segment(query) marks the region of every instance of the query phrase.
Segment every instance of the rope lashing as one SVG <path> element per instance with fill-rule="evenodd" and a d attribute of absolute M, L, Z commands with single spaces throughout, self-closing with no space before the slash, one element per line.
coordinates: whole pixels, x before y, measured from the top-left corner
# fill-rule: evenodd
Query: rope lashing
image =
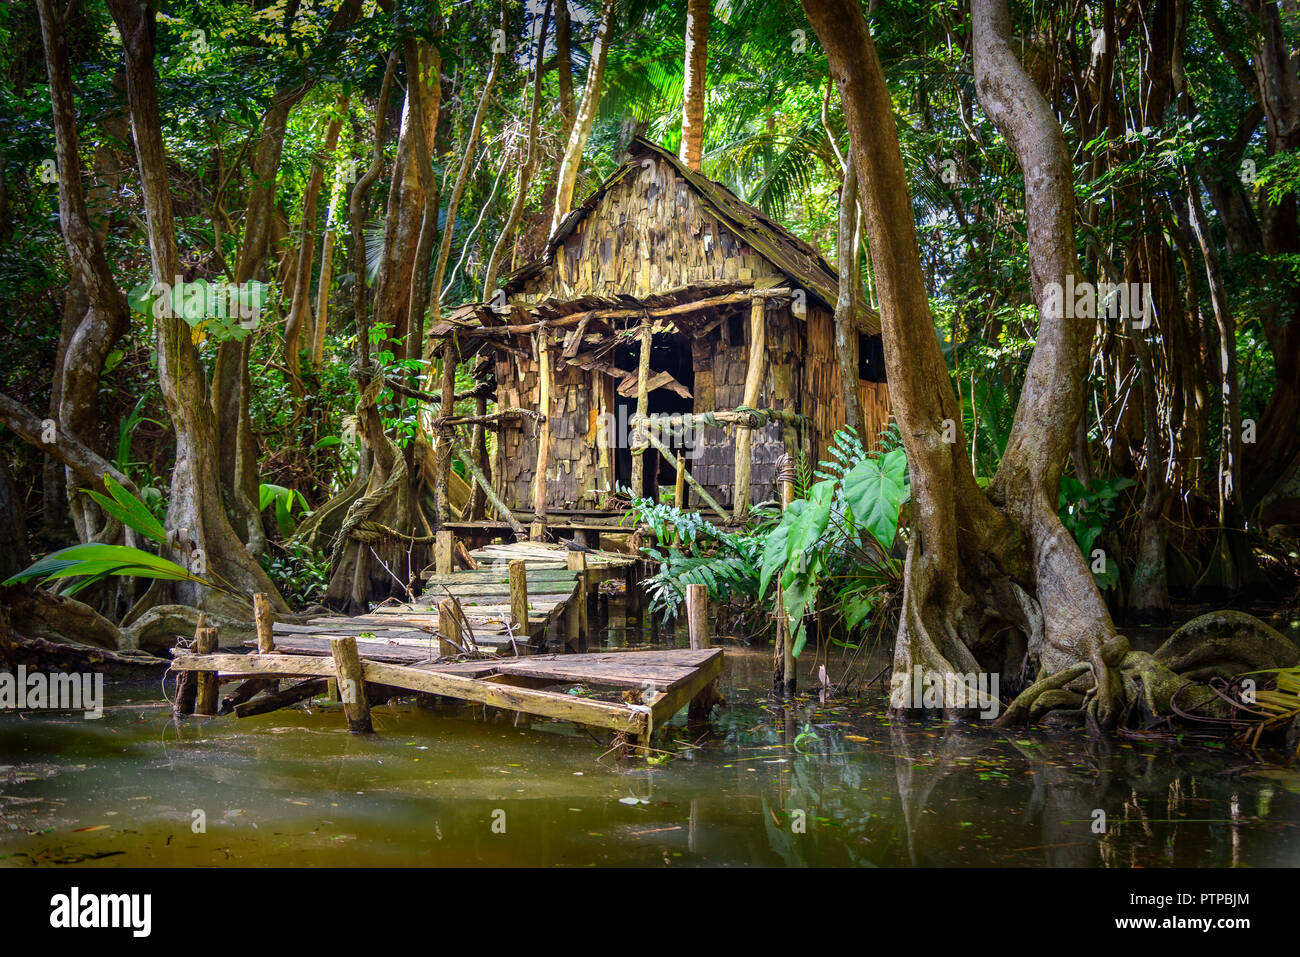
<path fill-rule="evenodd" d="M 778 483 L 795 483 L 797 476 L 796 459 L 787 453 L 782 453 L 777 460 L 777 473 L 776 478 Z"/>

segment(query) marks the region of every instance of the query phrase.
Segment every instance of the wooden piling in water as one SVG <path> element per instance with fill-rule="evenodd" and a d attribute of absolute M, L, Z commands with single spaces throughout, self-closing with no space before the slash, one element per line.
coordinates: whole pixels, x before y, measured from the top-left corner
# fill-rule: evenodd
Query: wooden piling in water
<path fill-rule="evenodd" d="M 587 566 L 585 553 L 577 551 L 569 551 L 567 559 L 567 569 L 578 572 L 574 594 L 565 607 L 566 631 L 565 640 L 567 645 L 579 651 L 583 650 L 589 637 L 588 624 Z"/>
<path fill-rule="evenodd" d="M 197 675 L 197 687 L 195 707 L 195 713 L 207 716 L 216 715 L 218 707 L 219 677 L 217 671 L 199 671 Z M 207 627 L 198 631 L 195 642 L 195 650 L 197 654 L 213 654 L 217 651 L 218 641 L 217 628 Z"/>
<path fill-rule="evenodd" d="M 253 597 L 253 606 L 259 654 L 270 654 L 275 652 L 274 633 L 274 618 L 268 595 L 264 593 L 256 593 Z"/>
<path fill-rule="evenodd" d="M 465 644 L 462 635 L 461 622 L 455 598 L 448 598 L 440 601 L 437 628 L 439 636 L 439 654 L 444 657 L 453 657 L 461 654 Z"/>
<path fill-rule="evenodd" d="M 708 599 L 707 586 L 700 584 L 688 584 L 686 588 L 685 603 L 690 645 L 692 649 L 704 649 L 711 646 L 708 618 Z"/>
<path fill-rule="evenodd" d="M 708 595 L 707 586 L 700 584 L 688 584 L 686 588 L 686 609 L 690 646 L 694 650 L 711 648 Z M 725 703 L 717 687 L 716 678 L 691 699 L 688 709 L 688 720 L 694 722 L 707 720 L 714 706 Z"/>
<path fill-rule="evenodd" d="M 173 704 L 173 713 L 179 715 L 192 715 L 194 712 L 197 694 L 197 672 L 183 671 L 180 675 Z M 199 634 L 206 629 L 207 618 L 205 613 L 200 612 L 197 619 L 193 645 L 197 646 Z"/>
<path fill-rule="evenodd" d="M 509 592 L 509 601 L 516 639 L 521 639 L 526 643 L 528 639 L 528 605 L 526 571 L 526 563 L 520 559 L 513 559 L 508 564 Z"/>
<path fill-rule="evenodd" d="M 350 732 L 356 734 L 373 732 L 368 702 L 365 690 L 364 672 L 354 636 L 331 638 L 330 644 L 341 697 Z"/>

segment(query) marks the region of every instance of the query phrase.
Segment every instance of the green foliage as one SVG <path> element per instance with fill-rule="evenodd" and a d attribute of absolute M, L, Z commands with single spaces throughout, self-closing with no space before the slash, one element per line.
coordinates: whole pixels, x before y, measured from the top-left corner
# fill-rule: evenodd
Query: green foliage
<path fill-rule="evenodd" d="M 9 585 L 27 582 L 42 584 L 65 579 L 81 579 L 69 583 L 61 593 L 70 596 L 110 576 L 190 581 L 212 587 L 218 586 L 169 560 L 140 549 L 128 546 L 83 543 L 59 550 L 40 559 L 1 584 Z M 107 514 L 143 535 L 161 544 L 166 544 L 166 533 L 163 527 L 141 502 L 109 476 L 104 476 L 109 495 L 86 490 Z"/>
<path fill-rule="evenodd" d="M 687 584 L 704 584 L 714 602 L 725 603 L 735 598 L 756 598 L 758 571 L 758 542 L 751 535 L 721 531 L 699 513 L 677 509 L 670 503 L 639 499 L 632 503 L 630 517 L 638 524 L 647 525 L 655 540 L 655 546 L 642 548 L 646 555 L 660 563 L 659 571 L 645 583 L 651 611 L 671 621 L 684 599 Z"/>
<path fill-rule="evenodd" d="M 823 591 L 831 591 L 829 605 L 840 608 L 851 628 L 862 623 L 871 613 L 881 593 L 900 580 L 901 566 L 891 555 L 898 531 L 900 508 L 908 499 L 907 467 L 904 449 L 894 448 L 886 452 L 866 452 L 855 432 L 845 429 L 837 433 L 829 447 L 831 459 L 821 463 L 820 480 L 811 486 L 805 499 L 793 501 L 766 536 L 760 577 L 759 599 L 764 598 L 772 581 L 779 581 L 785 611 L 792 624 L 793 653 L 798 657 L 806 642 L 806 613 L 816 608 Z"/>
<path fill-rule="evenodd" d="M 106 514 L 160 544 L 166 544 L 166 533 L 162 524 L 144 504 L 109 475 L 105 475 L 104 480 L 109 496 L 94 490 L 85 490 L 86 494 L 92 498 Z"/>
<path fill-rule="evenodd" d="M 276 524 L 282 538 L 286 539 L 292 536 L 296 523 L 293 513 L 295 506 L 299 506 L 303 517 L 310 514 L 311 510 L 307 500 L 300 491 L 273 484 L 264 483 L 259 485 L 259 511 L 264 511 L 274 504 Z"/>
<path fill-rule="evenodd" d="M 1064 476 L 1061 483 L 1058 511 L 1062 522 L 1075 538 L 1091 568 L 1093 544 L 1113 517 L 1120 492 L 1137 484 L 1134 480 L 1127 478 L 1091 479 L 1086 487 L 1073 476 Z M 1105 556 L 1106 568 L 1104 572 L 1092 571 L 1099 587 L 1104 590 L 1117 584 L 1119 579 L 1117 563 L 1109 556 Z"/>
<path fill-rule="evenodd" d="M 756 524 L 742 532 L 724 532 L 698 514 L 646 499 L 634 501 L 631 512 L 637 523 L 647 525 L 656 543 L 643 551 L 659 563 L 659 571 L 646 583 L 652 610 L 672 619 L 684 597 L 686 584 L 705 584 L 713 601 L 724 604 L 738 597 L 761 603 L 779 582 L 785 612 L 791 619 L 795 655 L 800 654 L 807 638 L 805 618 L 813 610 L 838 612 L 850 630 L 860 627 L 900 581 L 901 564 L 891 556 L 898 533 L 899 513 L 908 496 L 906 458 L 901 447 L 868 453 L 854 431 L 841 429 L 828 447 L 830 457 L 815 473 L 820 480 L 797 483 L 807 493 L 782 512 L 769 505 L 755 507 Z"/>
<path fill-rule="evenodd" d="M 330 568 L 328 554 L 318 552 L 303 546 L 288 548 L 279 555 L 263 554 L 260 563 L 283 597 L 292 605 L 305 605 L 321 599 L 328 585 Z"/>
<path fill-rule="evenodd" d="M 71 596 L 107 577 L 114 576 L 189 581 L 214 587 L 211 582 L 166 559 L 134 547 L 85 543 L 59 550 L 44 557 L 1 584 L 8 585 L 39 580 L 38 584 L 69 578 L 81 578 L 62 590 L 62 595 Z"/>

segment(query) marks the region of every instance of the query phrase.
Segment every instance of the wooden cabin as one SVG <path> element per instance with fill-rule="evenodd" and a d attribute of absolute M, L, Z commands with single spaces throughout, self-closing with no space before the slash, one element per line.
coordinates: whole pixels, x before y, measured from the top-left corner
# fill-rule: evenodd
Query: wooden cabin
<path fill-rule="evenodd" d="M 494 380 L 497 411 L 486 419 L 498 432 L 497 453 L 490 464 L 490 482 L 497 499 L 524 521 L 581 525 L 579 517 L 622 510 L 609 491 L 620 487 L 652 498 L 679 484 L 675 459 L 683 460 L 686 504 L 739 519 L 751 503 L 776 498 L 777 464 L 782 452 L 802 450 L 814 466 L 844 417 L 840 370 L 834 343 L 833 311 L 838 289 L 837 272 L 816 249 L 654 143 L 634 139 L 627 162 L 562 221 L 539 258 L 508 277 L 491 301 L 460 307 L 430 332 L 435 347 L 461 361 L 479 353 Z M 858 376 L 868 445 L 887 424 L 890 412 L 877 315 L 863 304 L 855 316 Z"/>

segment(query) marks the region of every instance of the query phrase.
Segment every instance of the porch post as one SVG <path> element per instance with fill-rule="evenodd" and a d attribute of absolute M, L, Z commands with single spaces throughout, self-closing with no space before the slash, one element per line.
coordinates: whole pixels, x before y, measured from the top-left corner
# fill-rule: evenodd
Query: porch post
<path fill-rule="evenodd" d="M 748 362 L 742 402 L 743 407 L 757 408 L 762 383 L 765 377 L 767 362 L 765 309 L 766 303 L 765 297 L 755 296 L 751 303 Z M 741 427 L 737 433 L 735 445 L 735 479 L 734 518 L 738 522 L 744 519 L 748 509 L 750 494 L 752 429 Z"/>

